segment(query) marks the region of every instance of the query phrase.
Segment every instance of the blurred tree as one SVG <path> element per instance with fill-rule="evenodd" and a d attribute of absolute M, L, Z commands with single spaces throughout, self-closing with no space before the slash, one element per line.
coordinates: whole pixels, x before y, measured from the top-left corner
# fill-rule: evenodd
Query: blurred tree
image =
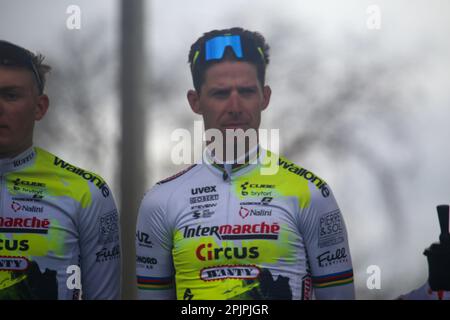
<path fill-rule="evenodd" d="M 57 57 L 48 57 L 48 62 L 53 68 L 49 76 L 47 92 L 50 98 L 50 108 L 48 113 L 41 124 L 37 126 L 36 135 L 37 140 L 46 144 L 50 144 L 57 150 L 69 153 L 68 161 L 80 161 L 79 165 L 89 163 L 87 169 L 104 168 L 105 164 L 105 155 L 109 158 L 115 156 L 114 143 L 111 138 L 115 134 L 110 129 L 116 125 L 108 122 L 117 120 L 117 93 L 115 89 L 117 76 L 116 50 L 111 50 L 111 46 L 102 34 L 102 23 L 100 20 L 91 31 L 67 37 L 62 33 L 58 42 L 61 52 Z"/>

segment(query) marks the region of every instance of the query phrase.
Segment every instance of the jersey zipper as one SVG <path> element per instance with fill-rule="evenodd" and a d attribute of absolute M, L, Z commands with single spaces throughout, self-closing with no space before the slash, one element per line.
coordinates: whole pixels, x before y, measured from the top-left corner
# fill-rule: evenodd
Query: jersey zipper
<path fill-rule="evenodd" d="M 4 175 L 2 174 L 0 174 L 0 216 L 4 217 L 3 206 L 3 182 L 4 178 L 3 180 Z"/>
<path fill-rule="evenodd" d="M 226 181 L 225 180 L 227 194 L 226 195 L 226 206 L 225 210 L 226 214 L 226 224 L 229 225 L 232 218 L 231 219 L 230 206 L 231 192 L 230 190 L 232 186 L 232 182 L 231 169 L 230 172 L 227 172 L 228 177 Z M 227 281 L 227 292 L 229 292 L 230 288 L 230 283 L 231 282 Z M 224 248 L 228 248 L 228 241 L 230 241 L 226 239 Z M 224 165 L 224 170 L 226 170 L 225 167 Z"/>

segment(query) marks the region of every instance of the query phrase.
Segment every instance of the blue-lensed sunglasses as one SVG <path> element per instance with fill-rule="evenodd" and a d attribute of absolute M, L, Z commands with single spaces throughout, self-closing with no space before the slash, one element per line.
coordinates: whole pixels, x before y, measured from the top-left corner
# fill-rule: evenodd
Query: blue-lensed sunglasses
<path fill-rule="evenodd" d="M 236 58 L 240 59 L 244 58 L 244 51 L 241 36 L 239 35 L 225 35 L 221 36 L 217 36 L 206 41 L 205 44 L 204 61 L 217 60 L 222 59 L 225 53 L 227 47 L 230 47 L 233 51 L 236 57 Z M 247 45 L 246 56 L 251 55 L 251 51 L 256 49 L 264 62 L 264 54 L 261 48 L 259 47 L 253 49 L 248 43 Z M 194 55 L 193 60 L 193 65 L 195 65 L 197 60 L 200 55 L 200 50 L 197 50 Z"/>
<path fill-rule="evenodd" d="M 205 44 L 205 61 L 222 59 L 223 56 L 227 47 L 231 47 L 234 53 L 237 58 L 242 58 L 243 56 L 240 35 L 225 35 L 223 36 L 219 36 L 208 40 Z"/>

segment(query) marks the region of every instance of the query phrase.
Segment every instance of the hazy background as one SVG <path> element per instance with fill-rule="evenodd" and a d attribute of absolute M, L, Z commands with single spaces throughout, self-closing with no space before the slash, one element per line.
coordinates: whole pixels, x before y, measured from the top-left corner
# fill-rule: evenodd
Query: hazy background
<path fill-rule="evenodd" d="M 450 153 L 448 148 L 450 105 L 450 1 L 368 1 L 360 0 L 334 1 L 201 1 L 145 0 L 146 63 L 141 67 L 148 72 L 142 85 L 146 93 L 145 104 L 147 108 L 145 137 L 146 149 L 141 151 L 149 171 L 141 175 L 147 189 L 157 181 L 180 170 L 170 162 L 171 132 L 177 128 L 193 129 L 193 120 L 201 120 L 192 114 L 185 97 L 192 84 L 186 58 L 190 45 L 206 31 L 235 26 L 260 31 L 272 47 L 267 81 L 273 92 L 271 104 L 263 115 L 263 128 L 280 128 L 281 152 L 297 163 L 325 178 L 332 188 L 346 220 L 354 266 L 357 299 L 392 299 L 421 285 L 427 279 L 427 263 L 422 250 L 438 239 L 439 231 L 435 205 L 450 202 Z M 0 37 L 44 54 L 54 69 L 47 83 L 52 106 L 46 118 L 38 125 L 35 143 L 82 167 L 100 173 L 109 183 L 120 205 L 119 163 L 120 121 L 119 69 L 120 2 L 111 0 L 83 1 L 48 0 L 32 1 L 17 0 L 13 1 L 0 0 Z M 81 30 L 70 30 L 66 27 L 67 7 L 74 4 L 81 8 Z M 366 25 L 368 5 L 378 5 L 381 11 L 381 30 L 369 30 Z M 381 290 L 368 290 L 366 268 L 377 264 L 381 269 Z"/>

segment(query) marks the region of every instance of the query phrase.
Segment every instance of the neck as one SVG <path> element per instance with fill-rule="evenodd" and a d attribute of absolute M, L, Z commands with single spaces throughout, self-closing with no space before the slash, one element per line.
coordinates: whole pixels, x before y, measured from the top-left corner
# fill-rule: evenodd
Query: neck
<path fill-rule="evenodd" d="M 7 150 L 1 149 L 0 150 L 0 159 L 10 159 L 14 158 L 22 153 L 28 149 L 32 146 L 32 142 L 30 142 L 19 148 L 13 149 L 15 150 L 11 150 L 5 149 Z"/>
<path fill-rule="evenodd" d="M 255 145 L 248 145 L 244 148 L 239 149 L 238 147 L 233 148 L 229 145 L 224 145 L 219 148 L 214 148 L 210 145 L 207 146 L 208 151 L 211 156 L 214 160 L 214 163 L 220 166 L 229 165 L 233 168 L 239 167 L 247 164 L 251 162 L 257 158 L 259 153 L 259 145 L 257 144 Z"/>

